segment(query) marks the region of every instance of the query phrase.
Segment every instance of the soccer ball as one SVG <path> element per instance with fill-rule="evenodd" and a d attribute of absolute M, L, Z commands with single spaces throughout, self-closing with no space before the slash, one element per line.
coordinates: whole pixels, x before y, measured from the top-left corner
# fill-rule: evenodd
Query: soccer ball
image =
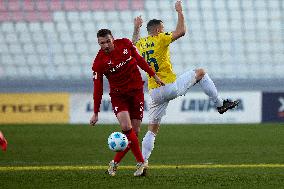
<path fill-rule="evenodd" d="M 109 149 L 111 149 L 113 151 L 117 152 L 125 150 L 128 144 L 128 140 L 125 134 L 124 134 L 120 132 L 113 132 L 108 138 L 108 143 Z"/>

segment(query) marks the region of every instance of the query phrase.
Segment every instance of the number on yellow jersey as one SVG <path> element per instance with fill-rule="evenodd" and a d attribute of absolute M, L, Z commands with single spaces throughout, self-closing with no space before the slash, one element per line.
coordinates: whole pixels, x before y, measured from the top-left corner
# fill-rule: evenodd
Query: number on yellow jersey
<path fill-rule="evenodd" d="M 150 51 L 146 51 L 142 53 L 142 55 L 149 65 L 150 67 L 152 62 L 153 63 L 155 70 L 155 72 L 158 72 L 159 70 L 159 66 L 156 59 L 150 56 L 153 54 L 154 54 L 154 50 L 148 50 Z"/>
<path fill-rule="evenodd" d="M 143 38 L 142 38 L 136 43 L 136 47 L 137 47 L 140 53 L 151 67 L 155 70 L 156 73 L 161 79 L 164 83 L 171 83 L 175 81 L 176 79 L 176 75 L 173 71 L 172 66 L 170 60 L 169 44 L 172 42 L 172 35 L 171 31 L 166 33 L 161 33 L 156 36 L 150 36 Z M 155 88 L 159 86 L 152 77 L 148 77 L 148 88 L 151 89 Z"/>

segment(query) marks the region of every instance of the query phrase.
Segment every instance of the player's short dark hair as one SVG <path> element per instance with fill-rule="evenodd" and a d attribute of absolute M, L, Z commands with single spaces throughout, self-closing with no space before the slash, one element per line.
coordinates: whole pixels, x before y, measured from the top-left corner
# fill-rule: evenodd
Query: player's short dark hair
<path fill-rule="evenodd" d="M 106 37 L 107 35 L 111 35 L 112 37 L 112 34 L 110 30 L 108 29 L 100 29 L 97 33 L 97 38 L 102 37 Z"/>
<path fill-rule="evenodd" d="M 154 19 L 150 20 L 147 24 L 147 30 L 148 32 L 152 32 L 154 28 L 158 26 L 163 23 L 162 20 Z"/>

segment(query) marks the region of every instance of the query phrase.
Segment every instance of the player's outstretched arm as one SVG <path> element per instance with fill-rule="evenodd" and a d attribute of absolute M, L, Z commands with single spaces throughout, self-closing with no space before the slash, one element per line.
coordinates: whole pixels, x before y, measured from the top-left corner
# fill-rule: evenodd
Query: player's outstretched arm
<path fill-rule="evenodd" d="M 164 86 L 165 84 L 156 74 L 152 77 L 154 77 L 156 83 L 160 86 Z"/>
<path fill-rule="evenodd" d="M 178 16 L 178 20 L 177 24 L 176 29 L 172 32 L 173 40 L 176 40 L 181 37 L 185 35 L 186 31 L 186 28 L 184 18 L 182 6 L 182 2 L 179 0 L 177 2 L 176 0 L 175 7 L 176 12 L 177 10 Z"/>
<path fill-rule="evenodd" d="M 101 101 L 103 94 L 103 75 L 100 71 L 99 73 L 100 69 L 96 66 L 98 65 L 94 63 L 93 70 L 93 75 L 94 89 L 93 93 L 94 107 L 94 113 L 90 120 L 90 124 L 94 126 L 98 120 L 98 112 L 100 111 L 100 107 Z"/>
<path fill-rule="evenodd" d="M 134 44 L 138 43 L 137 42 L 140 38 L 140 29 L 143 23 L 143 19 L 142 19 L 141 15 L 135 18 L 134 19 L 134 30 L 132 38 L 132 43 Z"/>

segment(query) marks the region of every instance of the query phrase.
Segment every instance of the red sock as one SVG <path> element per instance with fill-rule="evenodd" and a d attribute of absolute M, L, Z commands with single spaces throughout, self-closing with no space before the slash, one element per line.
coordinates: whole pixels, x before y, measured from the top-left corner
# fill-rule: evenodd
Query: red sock
<path fill-rule="evenodd" d="M 140 149 L 138 137 L 137 136 L 133 130 L 132 128 L 131 130 L 124 132 L 123 132 L 127 137 L 130 143 L 130 148 L 135 157 L 137 162 L 144 162 L 144 160 Z"/>
<path fill-rule="evenodd" d="M 131 148 L 131 146 L 130 148 L 131 143 L 130 141 L 127 147 L 124 151 L 120 152 L 118 152 L 116 153 L 114 158 L 114 162 L 119 163 L 128 152 Z M 139 134 L 136 133 L 137 138 L 138 136 L 137 135 Z"/>
<path fill-rule="evenodd" d="M 129 150 L 130 149 L 130 145 L 129 143 L 127 147 L 124 151 L 118 152 L 116 153 L 114 158 L 114 162 L 119 163 L 125 155 Z"/>

